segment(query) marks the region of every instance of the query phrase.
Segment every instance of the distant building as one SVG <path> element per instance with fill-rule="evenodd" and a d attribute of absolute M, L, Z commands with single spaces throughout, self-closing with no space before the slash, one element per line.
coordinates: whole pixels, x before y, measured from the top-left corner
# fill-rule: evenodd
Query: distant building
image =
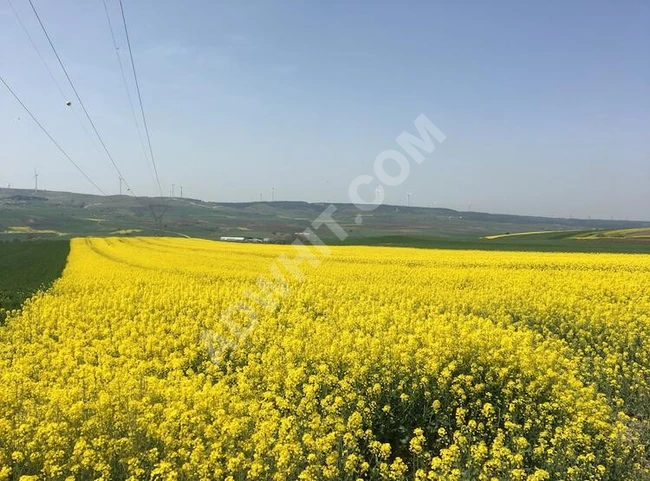
<path fill-rule="evenodd" d="M 221 236 L 220 239 L 221 241 L 234 242 L 240 242 L 261 243 L 265 243 L 270 241 L 270 239 L 266 238 L 249 237 L 235 236 Z"/>

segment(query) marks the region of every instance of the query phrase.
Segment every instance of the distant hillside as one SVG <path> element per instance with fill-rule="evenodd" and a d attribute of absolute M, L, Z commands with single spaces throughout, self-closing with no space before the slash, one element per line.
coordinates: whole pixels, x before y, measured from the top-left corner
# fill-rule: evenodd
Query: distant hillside
<path fill-rule="evenodd" d="M 152 211 L 158 213 L 167 210 L 161 220 L 162 233 L 214 239 L 224 236 L 268 237 L 278 240 L 285 240 L 308 227 L 327 206 L 323 203 L 291 202 L 213 203 L 195 199 L 139 198 L 128 196 L 101 196 L 61 192 L 12 189 L 0 188 L 0 239 L 52 237 L 127 235 L 151 235 L 159 233 Z M 569 231 L 573 234 L 593 231 L 649 227 L 648 222 L 570 219 L 463 212 L 441 208 L 408 207 L 383 205 L 368 213 L 362 213 L 352 204 L 334 204 L 338 208 L 333 218 L 350 234 L 349 243 L 374 244 L 427 244 L 434 240 L 438 242 L 497 242 L 482 239 L 487 236 L 516 232 Z M 328 229 L 322 227 L 317 233 L 330 241 L 334 239 Z M 581 240 L 582 246 L 589 246 L 589 241 Z M 515 242 L 508 237 L 503 242 Z"/>

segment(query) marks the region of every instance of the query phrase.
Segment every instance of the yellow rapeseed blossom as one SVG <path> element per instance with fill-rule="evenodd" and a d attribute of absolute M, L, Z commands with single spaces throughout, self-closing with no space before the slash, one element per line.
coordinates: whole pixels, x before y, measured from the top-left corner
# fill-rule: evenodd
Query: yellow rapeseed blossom
<path fill-rule="evenodd" d="M 287 264 L 296 254 L 294 247 L 218 243 L 201 240 L 150 238 L 73 239 L 66 270 L 50 290 L 31 299 L 0 328 L 0 479 L 320 480 L 359 479 L 648 480 L 648 420 L 650 416 L 650 255 L 516 253 L 333 246 L 330 256 Z"/>

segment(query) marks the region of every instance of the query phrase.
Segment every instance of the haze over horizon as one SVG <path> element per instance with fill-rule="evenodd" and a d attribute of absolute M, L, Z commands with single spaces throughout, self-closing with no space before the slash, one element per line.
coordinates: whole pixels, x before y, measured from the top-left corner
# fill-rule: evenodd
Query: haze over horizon
<path fill-rule="evenodd" d="M 413 121 L 422 112 L 446 134 L 447 140 L 420 165 L 412 164 L 410 177 L 402 187 L 386 189 L 386 204 L 404 204 L 407 191 L 413 193 L 412 206 L 432 206 L 497 213 L 559 217 L 647 220 L 650 201 L 650 148 L 646 139 L 650 120 L 650 63 L 646 60 L 650 38 L 650 3 L 587 1 L 546 4 L 448 2 L 426 5 L 416 2 L 330 2 L 323 4 L 295 2 L 193 2 L 191 7 L 171 0 L 124 2 L 154 152 L 165 194 L 172 184 L 183 185 L 185 196 L 212 201 L 243 201 L 270 200 L 273 186 L 276 200 L 348 202 L 347 185 L 359 174 L 372 174 L 374 158 L 384 150 L 398 148 L 395 139 L 402 131 L 416 133 Z M 96 125 L 132 188 L 139 196 L 158 194 L 134 126 L 101 0 L 90 2 L 33 0 Z M 88 139 L 74 114 L 83 116 L 26 0 L 11 0 L 73 106 L 67 107 L 7 3 L 0 5 L 1 75 L 74 159 L 107 193 L 116 194 L 120 183 L 110 163 Z M 40 173 L 40 189 L 97 193 L 48 140 L 7 91 L 0 84 L 0 186 L 31 188 L 34 168 Z M 117 3 L 107 0 L 125 68 L 129 64 Z"/>

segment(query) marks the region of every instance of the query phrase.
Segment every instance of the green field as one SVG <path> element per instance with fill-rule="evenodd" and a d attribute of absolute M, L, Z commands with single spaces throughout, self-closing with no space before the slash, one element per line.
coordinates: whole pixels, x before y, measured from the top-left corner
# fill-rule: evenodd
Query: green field
<path fill-rule="evenodd" d="M 40 289 L 45 289 L 60 275 L 65 265 L 69 250 L 69 240 L 38 240 L 36 241 L 12 242 L 0 242 L 0 324 L 4 323 L 8 311 L 19 308 L 24 301 Z"/>

